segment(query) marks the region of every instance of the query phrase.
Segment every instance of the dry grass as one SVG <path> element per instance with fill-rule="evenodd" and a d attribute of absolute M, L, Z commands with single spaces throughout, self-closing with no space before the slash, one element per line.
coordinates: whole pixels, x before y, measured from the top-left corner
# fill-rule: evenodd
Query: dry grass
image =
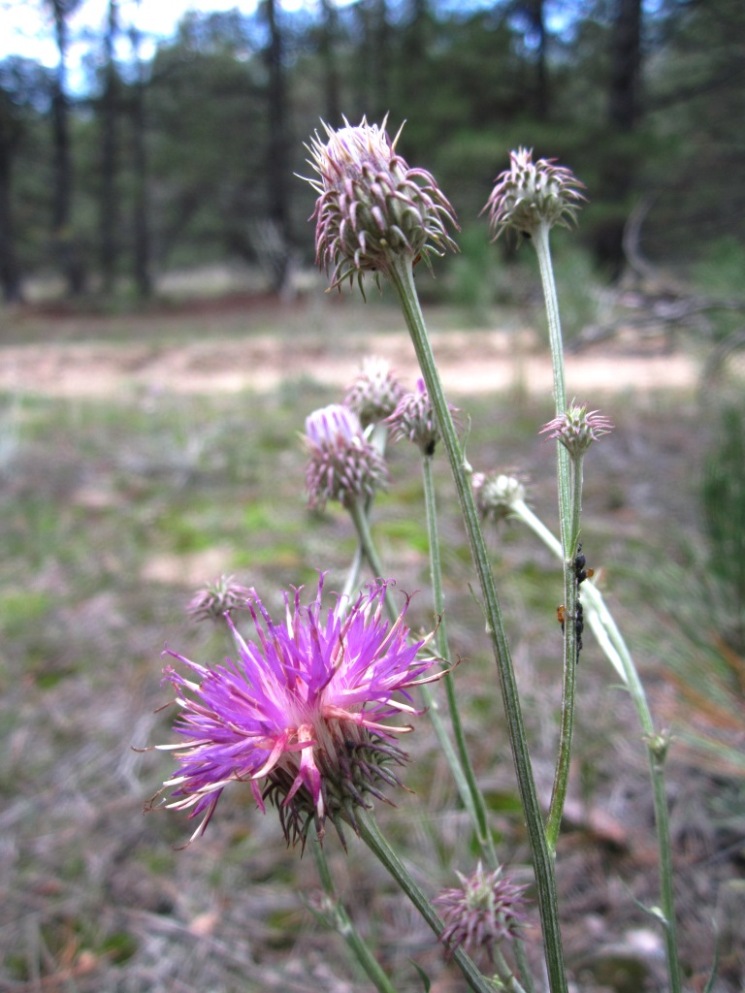
<path fill-rule="evenodd" d="M 337 395 L 314 379 L 311 365 L 272 392 L 210 395 L 131 386 L 107 400 L 9 395 L 3 415 L 1 522 L 5 550 L 0 566 L 0 624 L 2 628 L 0 790 L 0 989 L 88 993 L 182 993 L 367 989 L 336 936 L 322 928 L 305 905 L 316 889 L 313 861 L 285 849 L 274 814 L 259 815 L 239 789 L 228 792 L 204 840 L 180 850 L 190 831 L 182 816 L 142 810 L 170 769 L 167 757 L 144 749 L 169 737 L 168 691 L 160 686 L 160 650 L 166 642 L 196 658 L 219 657 L 224 647 L 214 632 L 185 620 L 182 609 L 194 585 L 227 571 L 260 588 L 270 606 L 290 583 L 313 581 L 317 568 L 330 569 L 329 586 L 340 581 L 354 542 L 341 512 L 309 517 L 302 498 L 303 454 L 296 437 L 306 413 Z M 587 640 L 580 671 L 580 700 L 572 794 L 558 860 L 569 962 L 586 991 L 625 988 L 602 976 L 603 950 L 617 945 L 644 973 L 629 990 L 662 989 L 659 934 L 639 905 L 656 902 L 654 842 L 644 754 L 633 712 L 598 650 Z M 655 713 L 675 714 L 680 698 L 663 662 L 680 637 L 650 603 L 648 578 L 698 534 L 695 480 L 703 443 L 695 400 L 685 392 L 629 392 L 603 403 L 618 429 L 588 458 L 584 545 L 591 565 L 603 571 L 608 595 L 642 661 Z M 716 942 L 713 919 L 720 922 L 720 993 L 741 990 L 745 966 L 734 920 L 742 919 L 742 845 L 745 804 L 743 784 L 694 752 L 672 751 L 669 776 L 684 956 L 692 990 L 702 989 Z M 449 632 L 463 663 L 456 672 L 477 769 L 486 792 L 500 853 L 527 879 L 527 857 L 494 676 L 445 465 L 439 479 L 448 584 Z M 557 569 L 529 536 L 511 527 L 491 536 L 497 577 L 508 618 L 542 795 L 550 789 L 558 696 Z M 425 887 L 452 883 L 452 868 L 469 869 L 469 832 L 424 719 L 409 740 L 411 788 L 380 815 Z M 411 960 L 430 973 L 439 991 L 463 989 L 425 927 L 357 842 L 346 856 L 329 833 L 329 856 L 352 914 L 403 992 L 422 989 Z M 550 412 L 547 404 L 514 387 L 510 393 L 456 399 L 472 421 L 468 455 L 476 469 L 510 465 L 529 475 L 535 510 L 554 521 L 551 448 L 535 434 Z M 420 589 L 409 619 L 429 625 L 417 465 L 398 448 L 392 458 L 393 491 L 377 503 L 375 525 L 390 572 L 406 590 Z M 172 320 L 150 318 L 148 348 L 178 334 Z M 210 335 L 238 334 L 238 319 L 212 313 Z M 96 324 L 91 340 L 123 334 Z M 182 332 L 198 338 L 198 316 Z"/>

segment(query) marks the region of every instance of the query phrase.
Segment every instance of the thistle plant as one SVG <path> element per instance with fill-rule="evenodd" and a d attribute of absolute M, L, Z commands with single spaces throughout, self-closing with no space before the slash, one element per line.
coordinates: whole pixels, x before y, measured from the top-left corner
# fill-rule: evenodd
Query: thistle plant
<path fill-rule="evenodd" d="M 276 806 L 287 843 L 313 846 L 324 894 L 317 911 L 337 929 L 374 986 L 385 993 L 395 989 L 339 899 L 325 856 L 327 820 L 332 822 L 346 848 L 357 835 L 390 874 L 440 940 L 472 990 L 567 993 L 569 986 L 563 952 L 555 864 L 570 767 L 578 659 L 587 626 L 634 700 L 648 750 L 660 855 L 661 905 L 653 911 L 665 935 L 670 993 L 681 993 L 663 770 L 670 738 L 657 732 L 630 652 L 595 582 L 581 538 L 583 467 L 587 450 L 613 428 L 601 412 L 566 400 L 561 325 L 550 256 L 550 229 L 576 223 L 584 188 L 568 169 L 522 148 L 511 154 L 510 168 L 498 176 L 485 208 L 495 238 L 508 231 L 529 238 L 536 251 L 544 293 L 553 366 L 554 418 L 540 430 L 556 443 L 558 537 L 528 507 L 526 483 L 514 472 L 472 470 L 450 405 L 444 393 L 413 280 L 414 265 L 454 248 L 457 223 L 451 205 L 428 172 L 407 165 L 385 128 L 364 120 L 314 136 L 307 147 L 313 172 L 316 260 L 335 289 L 346 283 L 364 290 L 364 276 L 388 280 L 397 294 L 421 373 L 411 392 L 404 389 L 383 359 L 368 359 L 340 402 L 310 413 L 305 423 L 308 505 L 318 511 L 334 500 L 348 512 L 359 542 L 340 596 L 325 606 L 323 572 L 315 597 L 307 601 L 301 589 L 284 593 L 285 621 L 275 621 L 255 591 L 224 578 L 192 600 L 191 614 L 223 621 L 234 643 L 235 658 L 208 666 L 173 651 L 164 675 L 177 693 L 176 743 L 159 746 L 173 753 L 178 766 L 164 787 L 167 804 L 199 820 L 193 839 L 203 833 L 224 790 L 247 788 L 257 807 Z M 483 610 L 530 850 L 534 885 L 516 884 L 503 863 L 461 720 L 458 662 L 449 644 L 433 465 L 441 450 L 448 460 L 473 561 L 476 592 Z M 510 518 L 524 523 L 562 562 L 563 696 L 553 787 L 547 810 L 539 803 L 520 696 L 483 526 Z M 396 740 L 424 720 L 430 720 L 473 829 L 477 852 L 463 851 L 457 886 L 427 893 L 383 834 L 374 815 L 376 801 L 392 800 L 402 785 L 397 771 L 407 760 Z M 434 610 L 431 632 L 414 636 L 405 623 L 409 599 L 397 594 L 374 541 L 374 500 L 389 481 L 385 458 L 388 443 L 411 444 L 420 458 Z M 521 936 L 535 909 L 542 932 L 545 982 L 534 977 Z M 253 623 L 250 638 L 238 631 L 246 618 Z M 373 579 L 367 587 L 360 578 L 365 563 Z"/>

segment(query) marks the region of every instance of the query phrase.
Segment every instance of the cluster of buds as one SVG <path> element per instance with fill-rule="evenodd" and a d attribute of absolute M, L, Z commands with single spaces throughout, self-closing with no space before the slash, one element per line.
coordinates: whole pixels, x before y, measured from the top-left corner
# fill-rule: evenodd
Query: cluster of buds
<path fill-rule="evenodd" d="M 521 148 L 510 153 L 510 168 L 497 175 L 494 187 L 484 208 L 488 213 L 491 227 L 497 237 L 510 228 L 519 234 L 532 235 L 542 224 L 551 227 L 556 225 L 569 226 L 576 222 L 576 216 L 584 197 L 580 191 L 583 187 L 570 170 L 564 167 L 555 165 L 555 160 L 541 159 L 533 163 L 532 150 Z"/>
<path fill-rule="evenodd" d="M 363 360 L 361 371 L 348 389 L 343 403 L 357 415 L 363 428 L 379 423 L 391 415 L 396 408 L 404 393 L 403 387 L 391 371 L 390 364 L 382 357 L 370 356 Z"/>
<path fill-rule="evenodd" d="M 524 484 L 517 476 L 504 473 L 496 473 L 486 474 L 478 472 L 472 475 L 472 485 L 477 507 L 483 519 L 495 523 L 505 520 L 511 515 L 514 505 L 525 500 L 526 492 Z"/>
<path fill-rule="evenodd" d="M 356 278 L 361 290 L 364 272 L 384 273 L 390 270 L 397 259 L 406 258 L 412 263 L 457 247 L 448 233 L 448 226 L 457 227 L 453 209 L 430 173 L 423 169 L 411 168 L 395 150 L 400 131 L 392 141 L 386 130 L 386 119 L 380 127 L 368 124 L 364 116 L 360 124 L 335 130 L 324 123 L 326 141 L 316 134 L 307 148 L 312 157 L 308 162 L 319 176 L 308 180 L 319 195 L 312 218 L 316 223 L 316 261 L 319 266 L 329 272 L 332 286 L 338 286 L 348 278 L 351 282 Z"/>
<path fill-rule="evenodd" d="M 382 455 L 366 438 L 357 415 L 345 405 L 333 404 L 313 412 L 306 420 L 306 441 L 310 456 L 305 474 L 310 506 L 322 509 L 328 500 L 337 500 L 348 509 L 360 500 L 368 499 L 387 484 L 387 472 Z"/>
<path fill-rule="evenodd" d="M 541 429 L 541 433 L 560 442 L 574 459 L 584 455 L 592 442 L 613 430 L 613 423 L 597 410 L 587 411 L 587 405 L 580 405 L 573 401 L 564 413 L 551 420 Z"/>
<path fill-rule="evenodd" d="M 480 862 L 475 870 L 469 877 L 457 872 L 460 886 L 445 890 L 434 901 L 443 914 L 444 929 L 440 937 L 452 955 L 460 946 L 472 953 L 482 950 L 493 963 L 495 950 L 503 941 L 512 941 L 526 922 L 524 892 L 526 887 L 514 883 L 504 875 L 501 866 L 493 871 L 485 870 Z"/>

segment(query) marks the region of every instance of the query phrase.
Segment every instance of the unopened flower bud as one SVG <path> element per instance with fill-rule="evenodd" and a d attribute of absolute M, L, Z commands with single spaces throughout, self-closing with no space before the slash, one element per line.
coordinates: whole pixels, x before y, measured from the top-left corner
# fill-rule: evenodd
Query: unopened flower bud
<path fill-rule="evenodd" d="M 517 476 L 504 473 L 494 473 L 490 474 L 474 473 L 472 477 L 472 485 L 478 509 L 483 519 L 496 523 L 506 519 L 510 516 L 515 503 L 524 501 L 526 493 L 524 485 Z"/>
<path fill-rule="evenodd" d="M 588 411 L 586 405 L 579 405 L 573 402 L 564 413 L 551 420 L 542 428 L 540 433 L 545 434 L 550 438 L 558 440 L 568 451 L 575 458 L 582 456 L 593 442 L 613 429 L 613 423 L 598 411 Z"/>
<path fill-rule="evenodd" d="M 393 413 L 404 392 L 400 383 L 392 373 L 388 362 L 383 358 L 372 356 L 364 359 L 360 373 L 347 391 L 344 402 L 358 417 L 363 428 L 382 421 Z"/>
<path fill-rule="evenodd" d="M 430 456 L 434 454 L 435 447 L 440 435 L 434 412 L 423 379 L 418 379 L 416 392 L 406 394 L 402 397 L 393 414 L 388 418 L 387 423 L 391 428 L 393 440 L 407 439 L 419 447 L 423 455 Z"/>
<path fill-rule="evenodd" d="M 423 169 L 411 168 L 395 149 L 399 134 L 391 141 L 385 129 L 386 119 L 380 127 L 368 124 L 364 116 L 360 124 L 335 130 L 324 123 L 326 142 L 316 133 L 307 147 L 312 157 L 308 161 L 320 178 L 308 180 L 319 195 L 312 218 L 316 223 L 316 261 L 319 266 L 329 272 L 332 286 L 339 286 L 344 280 L 356 278 L 361 289 L 364 272 L 387 272 L 396 258 L 403 256 L 415 262 L 422 256 L 427 262 L 431 253 L 439 255 L 455 246 L 446 229 L 450 225 L 457 227 L 453 209 L 430 174 Z"/>
<path fill-rule="evenodd" d="M 306 440 L 310 455 L 306 473 L 306 478 L 310 507 L 323 508 L 328 500 L 335 499 L 348 508 L 361 498 L 367 498 L 386 485 L 387 474 L 383 457 L 366 439 L 357 415 L 346 406 L 334 404 L 315 411 L 306 420 Z"/>
<path fill-rule="evenodd" d="M 521 148 L 510 153 L 510 168 L 499 174 L 484 209 L 489 215 L 490 226 L 498 238 L 504 230 L 511 229 L 520 234 L 532 235 L 542 223 L 550 227 L 561 225 L 567 227 L 576 222 L 576 216 L 584 197 L 580 190 L 584 188 L 569 169 L 555 165 L 554 159 L 539 159 L 535 164 L 532 160 L 532 150 Z"/>
<path fill-rule="evenodd" d="M 251 594 L 249 589 L 235 582 L 232 576 L 224 575 L 196 592 L 186 609 L 188 614 L 198 620 L 224 620 L 226 615 L 233 609 L 246 608 Z"/>
<path fill-rule="evenodd" d="M 461 885 L 444 891 L 433 901 L 441 910 L 445 927 L 441 935 L 441 939 L 451 955 L 462 945 L 470 954 L 482 949 L 492 962 L 496 948 L 501 942 L 513 940 L 522 926 L 526 923 L 524 891 L 526 887 L 512 882 L 504 876 L 501 866 L 493 871 L 485 870 L 480 862 L 475 870 L 469 877 L 457 872 Z"/>

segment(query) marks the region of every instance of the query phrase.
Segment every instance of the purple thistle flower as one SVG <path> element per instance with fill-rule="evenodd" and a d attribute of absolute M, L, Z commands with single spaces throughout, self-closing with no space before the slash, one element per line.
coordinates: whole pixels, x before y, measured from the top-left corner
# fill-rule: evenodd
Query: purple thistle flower
<path fill-rule="evenodd" d="M 491 227 L 497 239 L 506 229 L 513 229 L 519 234 L 532 234 L 541 224 L 569 226 L 576 222 L 576 216 L 582 202 L 586 199 L 581 192 L 583 185 L 568 168 L 555 165 L 554 159 L 540 159 L 533 163 L 531 150 L 520 148 L 510 153 L 510 168 L 497 175 L 494 187 L 482 212 L 488 211 Z"/>
<path fill-rule="evenodd" d="M 163 785 L 172 791 L 168 807 L 190 811 L 189 818 L 201 818 L 191 840 L 202 835 L 226 786 L 232 782 L 249 783 L 256 804 L 264 812 L 267 797 L 277 806 L 287 842 L 304 841 L 312 821 L 322 833 L 326 816 L 332 819 L 341 835 L 341 820 L 355 826 L 354 807 L 370 805 L 368 794 L 384 799 L 380 785 L 401 785 L 388 764 L 402 764 L 406 756 L 391 740 L 412 727 L 388 724 L 391 717 L 422 713 L 413 704 L 410 691 L 416 685 L 439 678 L 441 673 L 428 674 L 434 659 L 417 657 L 429 638 L 412 641 L 404 622 L 409 599 L 393 625 L 385 619 L 383 604 L 390 581 L 374 583 L 352 603 L 340 597 L 333 609 L 322 610 L 323 576 L 314 601 L 301 605 L 299 589 L 285 595 L 285 623 L 275 623 L 254 590 L 248 605 L 255 629 L 254 639 L 245 641 L 227 614 L 238 657 L 209 668 L 170 650 L 166 651 L 195 675 L 189 679 L 170 665 L 164 669 L 164 679 L 173 683 L 181 712 L 173 728 L 182 741 L 156 748 L 173 751 L 179 764 L 174 776 Z"/>
<path fill-rule="evenodd" d="M 479 949 L 485 950 L 490 962 L 494 960 L 494 950 L 503 940 L 511 941 L 526 922 L 524 892 L 527 887 L 515 884 L 505 877 L 501 867 L 487 872 L 479 861 L 475 871 L 469 876 L 456 872 L 461 885 L 441 892 L 434 902 L 442 912 L 444 928 L 440 937 L 451 955 L 462 945 L 468 951 L 472 953 Z"/>
<path fill-rule="evenodd" d="M 393 413 L 404 392 L 403 388 L 391 371 L 389 361 L 375 356 L 369 356 L 363 360 L 361 370 L 345 395 L 344 404 L 357 414 L 363 427 L 380 422 Z"/>
<path fill-rule="evenodd" d="M 593 442 L 611 431 L 614 426 L 611 420 L 597 410 L 587 411 L 587 405 L 579 405 L 574 400 L 564 413 L 549 421 L 539 432 L 550 438 L 558 440 L 574 458 L 582 456 Z"/>
<path fill-rule="evenodd" d="M 395 410 L 386 422 L 391 429 L 393 440 L 407 439 L 419 447 L 423 455 L 432 456 L 440 434 L 430 399 L 423 380 L 419 378 L 416 388 L 416 392 L 404 394 Z M 455 412 L 455 408 L 451 407 L 451 411 Z"/>
<path fill-rule="evenodd" d="M 367 498 L 386 485 L 387 473 L 382 455 L 366 438 L 357 415 L 345 405 L 333 404 L 313 412 L 306 420 L 306 440 L 310 455 L 306 473 L 306 483 L 311 507 L 323 508 L 328 500 L 336 499 L 348 508 L 361 498 Z"/>
<path fill-rule="evenodd" d="M 308 161 L 320 178 L 307 179 L 319 196 L 311 219 L 316 222 L 316 260 L 319 267 L 330 273 L 331 285 L 335 287 L 356 277 L 361 290 L 364 272 L 386 272 L 396 257 L 408 257 L 414 263 L 422 256 L 428 263 L 430 254 L 442 255 L 446 249 L 457 249 L 447 230 L 448 225 L 458 228 L 453 209 L 428 171 L 412 167 L 394 150 L 401 132 L 391 141 L 386 130 L 386 117 L 381 126 L 368 124 L 364 116 L 359 126 L 352 126 L 345 120 L 345 127 L 335 130 L 322 122 L 326 135 L 325 143 L 317 132 L 307 147 L 312 157 Z"/>

